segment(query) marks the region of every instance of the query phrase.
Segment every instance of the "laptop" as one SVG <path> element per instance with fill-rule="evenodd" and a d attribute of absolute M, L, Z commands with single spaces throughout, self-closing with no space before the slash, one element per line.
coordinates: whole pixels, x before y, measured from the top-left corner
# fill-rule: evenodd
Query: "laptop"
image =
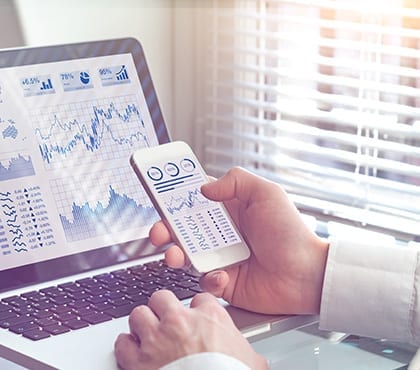
<path fill-rule="evenodd" d="M 127 316 L 135 305 L 146 303 L 153 290 L 168 288 L 187 304 L 193 295 L 200 291 L 197 278 L 184 271 L 168 269 L 163 262 L 163 250 L 156 250 L 148 241 L 148 230 L 159 218 L 129 164 L 129 157 L 136 149 L 167 143 L 170 139 L 140 42 L 131 38 L 118 39 L 43 47 L 0 50 L 0 356 L 28 368 L 45 369 L 117 369 L 112 348 L 117 335 L 128 330 Z M 311 316 L 271 316 L 254 314 L 228 306 L 229 311 L 237 325 L 251 341 L 271 333 L 294 328 L 317 320 Z"/>

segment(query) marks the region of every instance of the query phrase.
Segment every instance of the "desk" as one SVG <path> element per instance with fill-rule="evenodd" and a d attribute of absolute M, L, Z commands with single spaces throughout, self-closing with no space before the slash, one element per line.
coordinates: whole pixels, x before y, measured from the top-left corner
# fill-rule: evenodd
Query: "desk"
<path fill-rule="evenodd" d="M 318 324 L 311 324 L 301 328 L 274 335 L 251 343 L 255 350 L 263 355 L 268 359 L 271 370 L 402 370 L 407 369 L 407 364 L 414 356 L 416 348 L 409 345 L 387 341 L 350 336 L 340 342 L 332 340 L 330 333 L 318 330 Z M 22 370 L 25 368 L 0 358 L 0 370 Z"/>
<path fill-rule="evenodd" d="M 407 369 L 407 365 L 416 353 L 416 348 L 410 345 L 382 340 L 378 340 L 350 335 L 341 341 L 331 339 L 331 333 L 318 330 L 318 324 L 312 324 L 298 329 L 285 332 L 251 343 L 255 350 L 268 358 L 271 370 L 398 370 Z"/>
<path fill-rule="evenodd" d="M 24 370 L 25 368 L 18 365 L 5 359 L 1 358 L 0 359 L 0 369 L 5 370 Z"/>

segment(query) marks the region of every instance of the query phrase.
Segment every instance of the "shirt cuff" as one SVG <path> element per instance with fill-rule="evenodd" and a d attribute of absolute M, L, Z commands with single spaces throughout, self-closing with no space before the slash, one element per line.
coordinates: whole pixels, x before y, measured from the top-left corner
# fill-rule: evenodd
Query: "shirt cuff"
<path fill-rule="evenodd" d="M 325 274 L 321 301 L 320 324 L 320 329 L 337 331 L 365 336 L 405 341 L 413 341 L 410 314 L 412 314 L 413 300 L 415 296 L 414 285 L 417 260 L 417 250 L 406 247 L 395 247 L 371 245 L 340 240 L 331 240 Z"/>
<path fill-rule="evenodd" d="M 251 370 L 250 368 L 240 361 L 230 356 L 226 355 L 222 353 L 212 352 L 204 352 L 202 353 L 198 353 L 187 356 L 174 361 L 160 368 L 160 370 L 194 370 L 198 369 L 203 370 L 218 370 L 222 369 L 233 370 Z"/>

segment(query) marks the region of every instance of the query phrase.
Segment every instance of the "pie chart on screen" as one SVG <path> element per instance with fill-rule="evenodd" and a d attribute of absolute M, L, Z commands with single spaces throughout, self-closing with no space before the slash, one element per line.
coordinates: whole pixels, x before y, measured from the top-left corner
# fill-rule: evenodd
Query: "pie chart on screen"
<path fill-rule="evenodd" d="M 90 77 L 88 73 L 86 72 L 80 72 L 80 81 L 84 84 L 88 84 L 90 80 Z"/>

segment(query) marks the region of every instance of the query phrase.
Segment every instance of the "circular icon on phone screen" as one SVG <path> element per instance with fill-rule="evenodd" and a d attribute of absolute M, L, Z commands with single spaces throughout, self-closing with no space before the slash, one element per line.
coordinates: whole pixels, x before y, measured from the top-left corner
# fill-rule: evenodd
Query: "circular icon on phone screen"
<path fill-rule="evenodd" d="M 194 162 L 190 159 L 188 158 L 184 158 L 181 162 L 180 164 L 182 169 L 187 172 L 191 172 L 194 171 L 195 167 L 196 167 Z"/>
<path fill-rule="evenodd" d="M 157 167 L 153 166 L 148 169 L 147 174 L 150 179 L 154 181 L 158 181 L 162 179 L 163 178 L 163 174 L 161 170 Z"/>
<path fill-rule="evenodd" d="M 178 175 L 179 173 L 179 169 L 177 165 L 171 162 L 167 162 L 164 167 L 165 171 L 169 176 L 174 177 Z"/>

